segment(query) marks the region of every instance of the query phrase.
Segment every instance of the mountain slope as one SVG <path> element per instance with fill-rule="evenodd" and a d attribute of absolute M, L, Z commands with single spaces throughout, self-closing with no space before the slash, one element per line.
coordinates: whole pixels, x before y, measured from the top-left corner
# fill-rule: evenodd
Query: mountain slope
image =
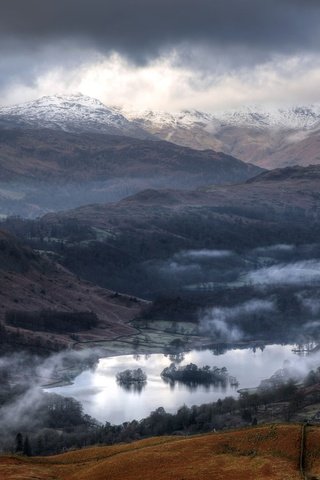
<path fill-rule="evenodd" d="M 71 218 L 76 218 L 84 224 L 105 227 L 112 225 L 112 219 L 118 215 L 117 228 L 121 228 L 122 219 L 126 219 L 125 223 L 134 222 L 133 218 L 148 218 L 150 230 L 152 227 L 151 220 L 160 221 L 154 209 L 158 208 L 157 212 L 166 208 L 168 220 L 170 214 L 177 216 L 194 208 L 200 213 L 202 208 L 209 208 L 218 213 L 222 208 L 226 212 L 233 208 L 237 210 L 250 213 L 261 208 L 271 221 L 288 214 L 288 209 L 290 208 L 302 211 L 306 217 L 318 218 L 320 211 L 320 197 L 319 193 L 320 179 L 320 166 L 315 165 L 307 167 L 291 167 L 264 172 L 242 183 L 231 185 L 215 185 L 192 191 L 186 191 L 170 189 L 159 190 L 153 189 L 148 189 L 128 197 L 115 204 L 88 205 L 69 211 L 46 215 L 41 219 L 42 223 Z M 263 222 L 265 217 L 257 218 L 257 221 Z"/>
<path fill-rule="evenodd" d="M 70 332 L 76 332 L 80 340 L 109 339 L 122 334 L 131 334 L 134 330 L 127 324 L 140 310 L 143 304 L 138 301 L 132 301 L 128 297 L 116 295 L 112 292 L 95 286 L 76 277 L 60 265 L 23 246 L 13 237 L 4 231 L 0 231 L 0 311 L 1 343 L 18 345 L 28 347 L 36 346 L 47 351 L 69 346 L 74 342 L 70 336 Z M 66 331 L 55 328 L 58 316 L 63 312 L 96 315 L 98 323 L 89 329 L 76 327 Z M 49 328 L 42 329 L 24 326 L 23 316 L 33 315 L 35 324 L 39 314 L 44 311 L 52 312 Z M 21 325 L 14 327 L 8 320 L 8 315 L 11 311 L 21 319 Z"/>
<path fill-rule="evenodd" d="M 26 459 L 8 456 L 0 458 L 0 473 L 10 480 L 17 480 L 23 477 L 26 480 L 33 478 L 44 479 L 54 478 L 58 480 L 101 480 L 107 478 L 111 480 L 141 480 L 165 480 L 169 479 L 206 480 L 211 477 L 220 480 L 270 480 L 300 480 L 299 461 L 301 442 L 301 425 L 271 425 L 233 432 L 212 434 L 192 437 L 171 437 L 153 438 L 129 444 L 84 449 L 57 456 Z M 315 427 L 309 431 L 311 436 L 308 445 L 308 472 L 318 475 L 319 451 L 316 446 L 319 441 L 319 428 Z"/>
<path fill-rule="evenodd" d="M 138 138 L 150 138 L 151 136 L 134 122 L 130 121 L 117 110 L 111 107 L 106 107 L 103 103 L 96 99 L 79 94 L 71 95 L 59 95 L 43 97 L 37 100 L 18 105 L 0 108 L 0 126 L 10 128 L 46 128 L 59 130 L 76 133 L 82 132 L 101 133 L 130 136 Z"/>
<path fill-rule="evenodd" d="M 207 183 L 207 175 L 215 183 L 238 182 L 253 176 L 262 170 L 258 167 L 245 163 L 233 157 L 209 150 L 202 152 L 162 141 L 140 140 L 110 135 L 84 134 L 80 135 L 50 130 L 1 130 L 0 135 L 0 170 L 1 180 L 15 180 L 20 178 L 41 180 L 74 181 L 103 180 L 115 177 L 154 178 L 155 183 L 161 183 L 161 177 L 168 176 L 167 180 L 176 174 L 180 177 L 181 173 L 199 178 L 202 184 Z M 184 183 L 182 178 L 179 183 Z"/>
<path fill-rule="evenodd" d="M 4 129 L 0 131 L 0 194 L 3 198 L 0 213 L 7 214 L 38 215 L 42 212 L 75 207 L 82 204 L 117 200 L 145 188 L 161 188 L 165 187 L 193 189 L 207 184 L 236 183 L 247 179 L 261 172 L 260 168 L 246 163 L 227 155 L 211 151 L 199 151 L 162 141 L 142 140 L 112 135 L 92 134 L 78 134 L 46 129 L 39 130 Z"/>
<path fill-rule="evenodd" d="M 0 108 L 0 128 L 10 129 L 14 128 L 33 129 L 45 128 L 74 133 L 97 133 L 128 136 L 143 139 L 160 139 L 199 150 L 212 149 L 239 158 L 244 161 L 254 163 L 266 168 L 273 168 L 297 164 L 306 165 L 320 162 L 319 152 L 320 124 L 320 104 L 282 108 L 264 108 L 257 106 L 248 106 L 232 111 L 221 111 L 210 113 L 193 110 L 184 110 L 180 112 L 136 111 L 125 107 L 106 106 L 98 100 L 79 94 L 72 95 L 57 95 L 18 105 Z"/>
<path fill-rule="evenodd" d="M 182 275 L 183 270 L 175 270 L 175 257 L 180 251 L 215 249 L 242 251 L 273 244 L 318 243 L 320 231 L 320 165 L 306 168 L 298 167 L 263 173 L 251 180 L 237 185 L 217 185 L 194 191 L 147 189 L 116 203 L 92 204 L 68 211 L 48 214 L 33 222 L 20 222 L 16 219 L 7 219 L 5 226 L 30 241 L 38 248 L 56 251 L 65 266 L 82 277 L 106 287 L 146 298 L 154 298 L 157 294 L 175 285 L 174 279 Z M 172 278 L 168 278 L 160 265 L 172 258 Z M 58 240 L 69 246 L 64 252 L 58 248 Z M 109 270 L 113 272 L 112 278 L 108 274 Z"/>
<path fill-rule="evenodd" d="M 296 164 L 306 165 L 320 162 L 320 158 L 318 153 L 320 122 L 320 106 L 316 104 L 308 106 L 301 106 L 284 109 L 264 109 L 257 107 L 248 107 L 230 112 L 219 112 L 212 114 L 192 110 L 175 113 L 147 111 L 143 112 L 131 111 L 124 108 L 119 110 L 129 119 L 139 124 L 155 136 L 178 144 L 200 149 L 212 148 L 267 168 L 272 168 Z"/>

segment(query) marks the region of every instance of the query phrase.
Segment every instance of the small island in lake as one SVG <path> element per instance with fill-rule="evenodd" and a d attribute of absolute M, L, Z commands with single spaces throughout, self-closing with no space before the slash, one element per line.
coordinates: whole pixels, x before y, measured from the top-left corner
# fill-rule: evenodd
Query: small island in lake
<path fill-rule="evenodd" d="M 143 372 L 141 368 L 136 369 L 128 369 L 123 371 L 116 374 L 117 383 L 127 390 L 141 391 L 146 384 L 147 380 L 147 375 Z"/>
<path fill-rule="evenodd" d="M 226 384 L 231 378 L 235 380 L 234 377 L 229 377 L 229 375 L 226 367 L 219 368 L 215 367 L 210 368 L 210 366 L 199 367 L 195 364 L 191 363 L 185 366 L 178 367 L 172 362 L 170 366 L 165 368 L 161 373 L 161 377 L 172 382 L 178 381 L 187 384 L 203 384 L 207 385 L 212 384 Z"/>

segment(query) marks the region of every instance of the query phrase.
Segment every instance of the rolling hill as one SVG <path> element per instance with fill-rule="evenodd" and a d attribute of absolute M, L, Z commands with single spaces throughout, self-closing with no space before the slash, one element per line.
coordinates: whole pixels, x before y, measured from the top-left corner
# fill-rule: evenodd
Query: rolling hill
<path fill-rule="evenodd" d="M 122 228 L 131 229 L 137 231 L 141 228 L 144 232 L 154 230 L 161 225 L 169 224 L 172 218 L 178 219 L 192 211 L 200 216 L 203 211 L 209 211 L 227 223 L 235 221 L 237 216 L 246 218 L 247 223 L 254 222 L 262 223 L 268 221 L 277 222 L 280 218 L 290 220 L 290 210 L 295 217 L 303 216 L 318 220 L 320 205 L 320 197 L 318 193 L 320 177 L 320 166 L 300 167 L 296 166 L 264 172 L 242 183 L 231 185 L 215 185 L 196 190 L 187 191 L 171 189 L 147 189 L 126 198 L 116 203 L 96 204 L 84 206 L 73 210 L 45 215 L 41 220 L 43 225 L 62 221 L 73 218 L 78 220 L 82 225 L 113 229 L 116 235 Z M 259 211 L 264 214 L 260 219 L 253 213 Z"/>
<path fill-rule="evenodd" d="M 60 480 L 105 480 L 123 480 L 152 480 L 182 479 L 187 480 L 206 480 L 211 477 L 220 480 L 297 480 L 301 478 L 300 466 L 301 439 L 302 429 L 301 425 L 277 425 L 276 424 L 231 432 L 209 434 L 192 437 L 159 437 L 132 443 L 106 447 L 89 448 L 52 457 L 44 457 L 26 458 L 14 456 L 0 456 L 0 474 L 5 480 L 32 479 L 47 480 L 51 479 Z M 319 465 L 320 458 L 318 446 L 320 438 L 319 427 L 307 427 L 303 460 L 304 467 L 309 479 L 318 479 L 320 474 Z"/>

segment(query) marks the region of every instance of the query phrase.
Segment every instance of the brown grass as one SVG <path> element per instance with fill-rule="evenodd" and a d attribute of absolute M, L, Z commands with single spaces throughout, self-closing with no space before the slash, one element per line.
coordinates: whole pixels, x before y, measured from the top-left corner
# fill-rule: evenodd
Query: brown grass
<path fill-rule="evenodd" d="M 52 457 L 42 457 L 27 459 L 16 457 L 0 457 L 0 478 L 4 480 L 30 479 L 81 480 L 190 480 L 206 480 L 211 478 L 215 480 L 290 480 L 300 479 L 299 460 L 301 427 L 297 425 L 272 425 L 226 433 L 212 434 L 193 437 L 168 437 L 154 438 L 133 443 L 108 447 L 97 447 L 80 450 Z M 314 466 L 320 464 L 320 451 L 317 450 Z M 315 428 L 316 439 L 320 436 L 320 432 Z"/>

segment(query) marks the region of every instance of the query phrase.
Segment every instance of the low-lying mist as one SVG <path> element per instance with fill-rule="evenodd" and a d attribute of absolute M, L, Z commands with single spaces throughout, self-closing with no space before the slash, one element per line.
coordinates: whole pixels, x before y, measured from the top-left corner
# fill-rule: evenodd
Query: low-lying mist
<path fill-rule="evenodd" d="M 176 320 L 184 318 L 195 323 L 200 334 L 208 336 L 215 342 L 231 342 L 260 340 L 268 342 L 281 341 L 285 342 L 308 341 L 312 338 L 320 339 L 319 321 L 320 309 L 320 248 L 318 244 L 296 246 L 283 243 L 249 250 L 234 251 L 226 250 L 184 250 L 161 262 L 149 263 L 148 267 L 155 279 L 167 288 L 156 300 L 151 318 L 160 318 L 166 315 Z"/>
<path fill-rule="evenodd" d="M 272 314 L 276 311 L 275 302 L 270 300 L 253 299 L 244 303 L 230 307 L 214 307 L 203 312 L 199 320 L 199 330 L 204 335 L 209 334 L 219 340 L 231 343 L 241 340 L 246 337 L 239 326 L 242 320 L 247 319 L 251 317 L 253 322 L 257 319 L 257 315 L 262 314 Z"/>
<path fill-rule="evenodd" d="M 261 268 L 250 272 L 244 276 L 244 281 L 254 285 L 275 285 L 279 284 L 296 285 L 301 285 L 320 284 L 320 261 L 315 259 L 309 260 L 284 264 L 283 263 Z"/>
<path fill-rule="evenodd" d="M 282 285 L 311 285 L 320 284 L 320 245 L 304 245 L 300 246 L 288 245 L 274 245 L 268 247 L 237 251 L 213 249 L 185 250 L 177 253 L 167 260 L 146 262 L 145 268 L 149 274 L 153 276 L 155 283 L 163 284 L 163 288 L 169 290 L 181 289 L 196 290 L 213 288 L 219 285 L 237 286 L 242 285 L 260 286 L 265 285 L 269 286 Z"/>
<path fill-rule="evenodd" d="M 66 351 L 44 358 L 25 352 L 7 354 L 0 357 L 0 376 L 1 380 L 0 391 L 0 430 L 2 434 L 0 441 L 0 450 L 12 450 L 14 446 L 14 438 L 17 433 L 23 431 L 32 432 L 52 427 L 56 428 L 70 426 L 78 422 L 85 421 L 86 416 L 81 421 L 82 406 L 72 399 L 65 399 L 55 394 L 47 393 L 43 390 L 44 386 L 54 385 L 63 382 L 69 382 L 84 369 L 93 368 L 98 360 L 98 352 L 93 349 L 81 351 Z M 75 415 L 74 420 L 71 415 Z"/>

